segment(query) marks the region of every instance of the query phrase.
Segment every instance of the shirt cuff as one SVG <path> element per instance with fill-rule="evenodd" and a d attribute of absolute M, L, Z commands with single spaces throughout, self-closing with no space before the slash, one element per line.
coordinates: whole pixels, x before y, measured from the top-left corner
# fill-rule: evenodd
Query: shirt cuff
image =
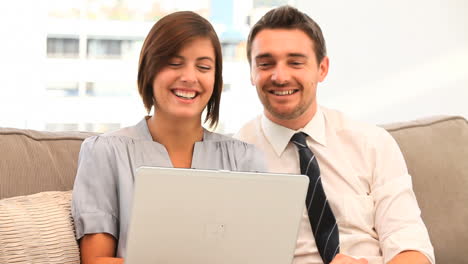
<path fill-rule="evenodd" d="M 84 235 L 88 234 L 103 233 L 107 233 L 111 235 L 118 240 L 119 234 L 118 226 L 118 222 L 117 218 L 110 214 L 102 212 L 96 212 L 94 213 L 84 213 L 79 215 L 74 219 L 75 223 L 76 239 L 81 239 Z"/>
<path fill-rule="evenodd" d="M 401 229 L 385 239 L 386 240 L 381 241 L 381 248 L 384 249 L 383 253 L 384 259 L 384 263 L 387 263 L 391 260 L 398 254 L 404 251 L 408 251 L 410 250 L 419 252 L 426 256 L 430 262 L 430 263 L 435 264 L 434 250 L 431 244 L 429 239 L 427 230 L 424 226 L 418 225 L 410 225 L 406 227 Z"/>

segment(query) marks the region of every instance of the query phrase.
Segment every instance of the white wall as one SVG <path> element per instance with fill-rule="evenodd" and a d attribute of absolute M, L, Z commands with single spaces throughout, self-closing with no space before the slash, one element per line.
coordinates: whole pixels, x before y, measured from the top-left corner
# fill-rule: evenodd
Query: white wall
<path fill-rule="evenodd" d="M 2 2 L 0 6 L 2 9 L 0 19 L 0 114 L 1 126 L 22 127 L 27 127 L 26 121 L 32 122 L 31 116 L 37 108 L 44 107 L 37 99 L 43 91 L 44 75 L 44 67 L 42 66 L 45 60 L 44 54 L 46 47 L 45 20 L 47 14 L 41 1 L 29 0 L 17 0 L 6 3 Z"/>
<path fill-rule="evenodd" d="M 360 120 L 377 123 L 409 120 L 432 115 L 448 114 L 468 116 L 468 0 L 396 0 L 388 1 L 358 0 L 352 1 L 346 0 L 324 1 L 296 0 L 296 6 L 314 19 L 321 27 L 325 37 L 331 64 L 328 77 L 319 87 L 319 101 L 322 105 L 339 109 Z"/>

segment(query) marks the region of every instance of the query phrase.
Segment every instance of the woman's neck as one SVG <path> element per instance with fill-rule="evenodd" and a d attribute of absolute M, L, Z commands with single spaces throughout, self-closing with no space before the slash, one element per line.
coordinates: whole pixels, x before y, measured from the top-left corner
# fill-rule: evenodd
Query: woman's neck
<path fill-rule="evenodd" d="M 191 167 L 191 163 L 193 152 L 195 142 L 202 141 L 204 132 L 200 119 L 196 120 L 190 119 L 179 119 L 167 118 L 162 114 L 155 114 L 146 121 L 153 140 L 163 145 L 167 150 L 174 167 L 183 167 L 187 168 Z"/>

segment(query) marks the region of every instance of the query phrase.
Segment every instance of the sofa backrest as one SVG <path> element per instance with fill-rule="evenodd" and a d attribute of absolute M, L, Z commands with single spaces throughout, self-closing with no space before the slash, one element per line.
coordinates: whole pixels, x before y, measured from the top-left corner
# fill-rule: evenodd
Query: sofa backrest
<path fill-rule="evenodd" d="M 0 128 L 0 199 L 16 196 L 32 194 L 45 191 L 64 191 L 72 189 L 77 167 L 77 159 L 81 144 L 84 139 L 95 134 L 87 132 L 48 132 L 8 128 Z"/>
<path fill-rule="evenodd" d="M 466 249 L 468 242 L 468 130 L 468 122 L 462 117 L 438 117 L 434 118 L 384 126 L 396 140 L 400 147 L 404 156 L 413 181 L 413 186 L 422 213 L 422 217 L 428 229 L 435 251 L 436 263 L 455 263 L 459 264 L 466 263 L 468 256 Z"/>

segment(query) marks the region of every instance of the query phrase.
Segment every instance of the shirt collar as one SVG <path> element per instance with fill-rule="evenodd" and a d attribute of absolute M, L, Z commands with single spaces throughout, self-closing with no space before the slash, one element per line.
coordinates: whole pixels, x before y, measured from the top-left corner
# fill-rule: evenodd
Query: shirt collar
<path fill-rule="evenodd" d="M 326 147 L 326 140 L 325 125 L 324 116 L 322 111 L 319 106 L 316 113 L 313 118 L 309 121 L 305 127 L 296 131 L 280 125 L 273 122 L 269 119 L 263 114 L 261 120 L 261 126 L 266 138 L 270 143 L 278 156 L 281 156 L 290 141 L 291 137 L 298 132 L 304 132 L 310 136 L 312 140 Z"/>

